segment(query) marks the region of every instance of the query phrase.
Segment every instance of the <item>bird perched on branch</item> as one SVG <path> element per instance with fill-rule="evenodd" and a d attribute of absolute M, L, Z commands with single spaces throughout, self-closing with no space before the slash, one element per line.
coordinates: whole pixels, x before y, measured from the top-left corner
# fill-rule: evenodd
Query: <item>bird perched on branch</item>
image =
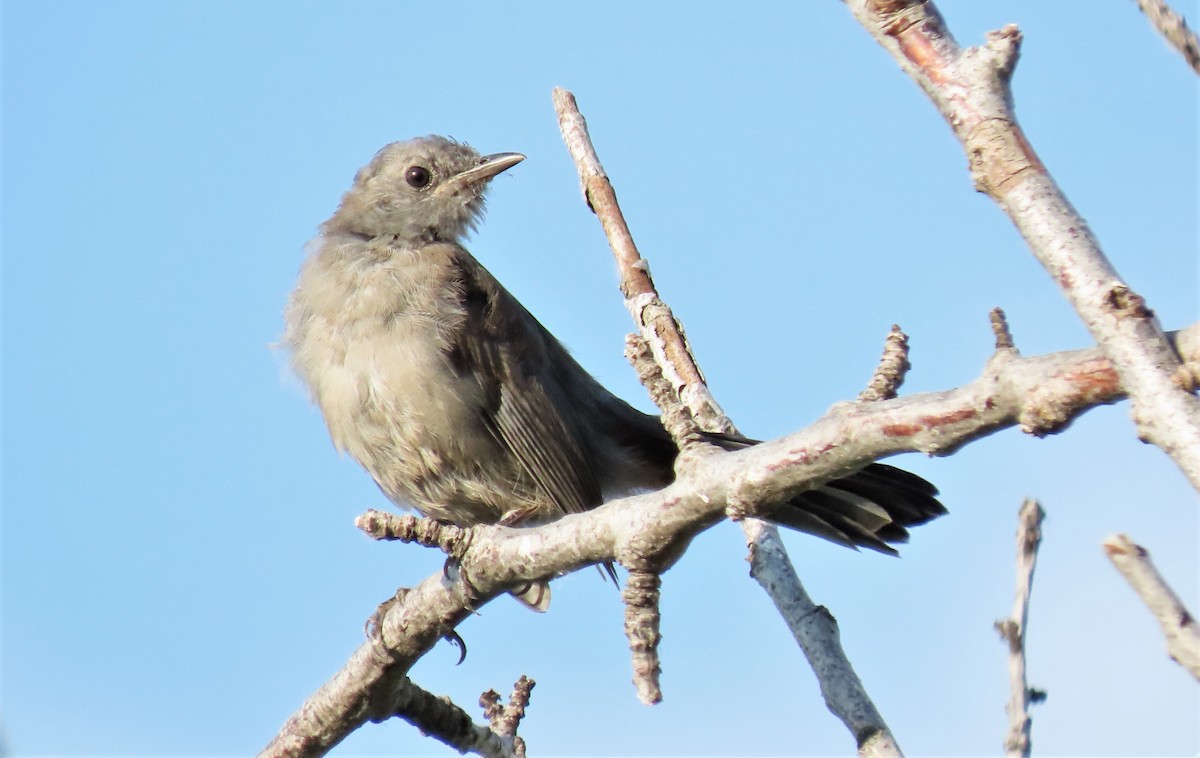
<path fill-rule="evenodd" d="M 678 450 L 657 417 L 641 413 L 603 388 L 567 351 L 462 245 L 482 217 L 489 180 L 525 159 L 518 153 L 480 154 L 466 144 L 431 136 L 385 145 L 359 173 L 338 208 L 311 243 L 286 312 L 286 342 L 294 365 L 320 408 L 335 446 L 352 454 L 393 502 L 412 505 L 426 516 L 459 525 L 541 523 L 599 506 L 606 498 L 671 483 Z M 894 553 L 887 543 L 905 541 L 907 528 L 945 513 L 934 487 L 916 475 L 874 463 L 856 473 L 802 493 L 774 511 L 774 521 L 839 543 Z M 754 441 L 715 435 L 711 440 L 732 450 Z"/>

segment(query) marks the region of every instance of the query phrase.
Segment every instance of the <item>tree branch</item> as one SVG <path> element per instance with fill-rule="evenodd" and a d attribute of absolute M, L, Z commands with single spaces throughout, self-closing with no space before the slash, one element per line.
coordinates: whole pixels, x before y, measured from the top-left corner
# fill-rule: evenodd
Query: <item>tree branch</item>
<path fill-rule="evenodd" d="M 661 613 L 659 604 L 661 580 L 657 572 L 642 569 L 630 570 L 622 596 L 625 606 L 625 632 L 630 644 L 634 676 L 633 680 L 639 700 L 644 704 L 651 705 L 662 701 L 662 694 L 659 678 L 661 669 L 658 653 L 658 646 L 661 639 L 660 627 Z"/>
<path fill-rule="evenodd" d="M 1029 705 L 1044 698 L 1044 693 L 1028 688 L 1026 675 L 1025 644 L 1030 597 L 1038 549 L 1042 539 L 1041 526 L 1045 513 L 1037 501 L 1030 498 L 1025 500 L 1018 515 L 1016 570 L 1016 588 L 1013 612 L 1010 618 L 996 623 L 996 629 L 1007 643 L 1009 651 L 1010 698 L 1006 708 L 1009 719 L 1009 731 L 1005 741 L 1006 754 L 1011 758 L 1029 758 L 1031 751 Z"/>
<path fill-rule="evenodd" d="M 925 91 L 963 144 L 977 189 L 990 195 L 1010 217 L 1034 253 L 1074 307 L 1100 347 L 1112 361 L 1130 398 L 1139 437 L 1160 447 L 1175 461 L 1196 489 L 1200 491 L 1200 399 L 1183 386 L 1179 357 L 1172 351 L 1153 312 L 1142 297 L 1121 280 L 1086 223 L 1048 173 L 1018 125 L 1009 84 L 1017 59 L 1022 35 L 1014 25 L 988 34 L 985 46 L 961 49 L 931 0 L 845 0 L 858 20 Z"/>
<path fill-rule="evenodd" d="M 438 697 L 418 686 L 405 677 L 401 681 L 391 702 L 386 704 L 386 715 L 371 720 L 380 721 L 394 715 L 417 727 L 422 733 L 438 740 L 464 754 L 470 752 L 489 758 L 523 758 L 525 753 L 522 739 L 515 736 L 515 723 L 511 731 L 498 728 L 494 720 L 491 728 L 476 724 L 464 710 L 445 697 Z M 519 689 L 525 681 L 532 687 L 532 681 L 522 677 L 518 684 Z M 523 714 L 523 703 L 519 713 Z"/>
<path fill-rule="evenodd" d="M 500 695 L 493 690 L 481 694 L 480 702 L 491 725 L 490 733 L 501 737 L 507 746 L 511 746 L 514 758 L 525 758 L 526 748 L 524 740 L 515 734 L 528 706 L 532 689 L 535 685 L 535 681 L 522 675 L 515 685 L 509 699 L 507 707 L 500 704 Z"/>
<path fill-rule="evenodd" d="M 989 316 L 995 338 L 995 348 L 997 351 L 1007 349 L 1015 349 L 1015 344 L 1007 320 L 1006 315 L 1002 309 L 997 307 L 990 312 Z"/>
<path fill-rule="evenodd" d="M 684 335 L 682 325 L 658 296 L 645 259 L 640 255 L 617 202 L 614 189 L 603 170 L 573 94 L 557 87 L 552 94 L 563 138 L 576 165 L 587 204 L 597 215 L 616 259 L 626 304 L 640 332 L 641 352 L 649 352 L 658 368 L 657 378 L 649 369 L 639 369 L 640 377 L 663 414 L 664 423 L 681 448 L 677 469 L 687 467 L 699 447 L 688 434 L 686 418 L 708 432 L 736 433 L 736 428 L 714 399 Z M 745 518 L 742 525 L 750 552 L 751 571 L 778 608 L 817 676 L 829 709 L 840 718 L 854 736 L 862 755 L 897 756 L 901 754 L 893 736 L 849 663 L 836 632 L 836 622 L 826 609 L 822 618 L 834 629 L 816 637 L 805 620 L 813 618 L 805 606 L 813 606 L 784 548 L 776 527 L 757 518 Z M 895 326 L 880 366 L 867 391 L 877 397 L 893 396 L 908 367 L 906 338 Z M 651 670 L 630 636 L 635 652 L 635 680 L 642 701 L 662 698 L 657 686 L 657 659 Z M 646 671 L 653 671 L 652 689 L 647 686 Z"/>
<path fill-rule="evenodd" d="M 1164 0 L 1137 0 L 1138 7 L 1164 39 L 1182 55 L 1194 72 L 1200 75 L 1200 44 L 1184 18 L 1173 10 Z"/>
<path fill-rule="evenodd" d="M 896 397 L 899 389 L 911 365 L 908 359 L 908 339 L 898 325 L 893 326 L 885 342 L 884 352 L 879 364 L 867 387 L 856 399 L 860 402 L 873 402 Z"/>
<path fill-rule="evenodd" d="M 451 582 L 440 571 L 380 609 L 376 632 L 352 654 L 346 665 L 304 703 L 263 751 L 264 756 L 320 756 L 368 720 L 379 716 L 372 703 L 388 700 L 415 661 L 474 610 L 501 593 L 532 580 L 551 577 L 614 558 L 632 566 L 653 556 L 669 567 L 696 534 L 721 520 L 733 501 L 750 516 L 770 516 L 770 506 L 802 490 L 845 475 L 882 457 L 910 450 L 943 455 L 971 441 L 1032 418 L 1048 423 L 1043 410 L 1053 409 L 1053 426 L 1034 426 L 1025 430 L 1043 434 L 1060 428 L 1088 408 L 1123 397 L 1112 365 L 1096 348 L 1025 358 L 1004 351 L 991 358 L 980 378 L 958 389 L 866 404 L 838 405 L 806 430 L 740 451 L 703 456 L 684 469 L 675 483 L 663 490 L 612 501 L 594 510 L 534 528 L 472 526 L 459 578 Z M 1200 323 L 1172 336 L 1193 369 L 1200 375 Z M 375 512 L 369 521 L 412 518 Z"/>
<path fill-rule="evenodd" d="M 837 621 L 827 609 L 814 603 L 800 581 L 776 527 L 759 519 L 747 519 L 742 523 L 747 539 L 752 576 L 767 593 L 784 619 L 817 678 L 823 698 L 831 711 L 840 719 L 855 738 L 860 758 L 898 758 L 902 753 L 895 739 L 865 689 L 842 647 Z"/>
<path fill-rule="evenodd" d="M 660 300 L 649 271 L 649 264 L 639 253 L 619 207 L 613 187 L 601 165 L 588 133 L 585 119 L 579 111 L 573 94 L 561 88 L 554 88 L 553 99 L 564 141 L 577 167 L 585 201 L 597 216 L 614 254 L 626 305 L 678 402 L 687 407 L 698 424 L 707 431 L 732 432 L 733 425 L 709 392 L 704 377 L 692 353 L 681 326 L 665 303 Z M 667 398 L 655 397 L 656 403 Z"/>
<path fill-rule="evenodd" d="M 1117 570 L 1122 574 L 1159 622 L 1167 641 L 1167 649 L 1171 658 L 1191 672 L 1194 678 L 1200 681 L 1200 627 L 1193 616 L 1158 572 L 1151 561 L 1148 551 L 1124 535 L 1114 535 L 1103 542 L 1104 551 Z"/>

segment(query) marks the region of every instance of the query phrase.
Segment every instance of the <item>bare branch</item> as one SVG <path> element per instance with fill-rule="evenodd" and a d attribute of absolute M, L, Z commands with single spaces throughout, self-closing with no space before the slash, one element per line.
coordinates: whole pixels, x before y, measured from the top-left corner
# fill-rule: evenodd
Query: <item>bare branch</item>
<path fill-rule="evenodd" d="M 1036 500 L 1030 498 L 1025 500 L 1018 515 L 1016 570 L 1016 588 L 1013 612 L 1010 618 L 996 623 L 997 630 L 1009 646 L 1010 699 L 1006 709 L 1009 719 L 1009 731 L 1005 741 L 1006 754 L 1011 758 L 1029 758 L 1031 751 L 1029 705 L 1035 700 L 1034 693 L 1028 686 L 1026 674 L 1025 645 L 1029 605 L 1038 548 L 1042 539 L 1041 526 L 1045 513 Z M 1045 695 L 1038 692 L 1038 700 Z"/>
<path fill-rule="evenodd" d="M 491 724 L 491 732 L 505 740 L 506 744 L 511 746 L 514 758 L 525 758 L 526 748 L 524 740 L 516 734 L 519 724 L 524 717 L 535 681 L 523 675 L 516 683 L 510 697 L 508 706 L 500 705 L 500 695 L 491 689 L 480 696 L 480 704 Z"/>
<path fill-rule="evenodd" d="M 561 88 L 554 88 L 553 97 L 564 141 L 577 167 L 586 201 L 596 214 L 613 251 L 618 266 L 622 291 L 629 309 L 665 378 L 681 402 L 692 410 L 697 423 L 705 430 L 727 432 L 732 429 L 732 424 L 708 391 L 703 375 L 694 359 L 681 326 L 668 308 L 659 298 L 645 260 L 638 251 L 617 202 L 614 189 L 603 169 L 588 134 L 586 122 L 578 108 L 573 94 Z"/>
<path fill-rule="evenodd" d="M 464 710 L 445 697 L 436 696 L 404 678 L 395 692 L 394 698 L 385 706 L 381 703 L 375 704 L 388 712 L 383 717 L 397 716 L 415 726 L 423 733 L 440 741 L 464 754 L 469 752 L 490 758 L 522 758 L 525 750 L 518 751 L 514 743 L 515 731 L 507 732 L 475 724 Z"/>
<path fill-rule="evenodd" d="M 657 378 L 646 368 L 637 372 L 663 414 L 665 424 L 684 452 L 676 467 L 687 467 L 697 446 L 687 446 L 688 422 L 679 418 L 685 415 L 709 432 L 736 433 L 736 428 L 713 398 L 683 334 L 682 325 L 659 298 L 645 261 L 636 249 L 611 185 L 604 173 L 573 94 L 557 87 L 553 96 L 564 140 L 575 162 L 587 202 L 598 216 L 618 264 L 625 301 L 641 333 L 640 345 L 631 346 L 636 368 L 640 365 L 635 356 L 648 348 L 659 369 Z M 811 603 L 783 547 L 776 526 L 754 518 L 743 518 L 743 526 L 756 576 L 777 577 L 779 581 L 759 582 L 770 595 L 814 669 L 830 710 L 839 717 L 858 741 L 862 755 L 891 756 L 901 754 L 893 736 L 851 666 L 835 634 L 817 638 L 804 631 L 806 612 L 790 613 Z M 895 327 L 877 375 L 880 398 L 900 385 L 907 366 L 906 337 Z M 635 646 L 635 669 L 653 670 L 653 688 L 642 689 L 649 680 L 635 673 L 639 695 L 645 703 L 648 697 L 662 698 L 657 688 L 657 661 L 638 660 Z M 653 617 L 655 638 L 657 645 L 657 616 Z M 825 611 L 830 623 L 834 623 L 832 615 Z M 682 414 L 680 404 L 690 412 Z"/>
<path fill-rule="evenodd" d="M 625 603 L 625 632 L 629 642 L 632 655 L 635 686 L 639 700 L 646 705 L 656 704 L 663 699 L 659 681 L 661 670 L 658 654 L 658 645 L 661 639 L 660 628 L 661 613 L 659 604 L 661 580 L 657 572 L 635 569 L 630 571 L 622 596 Z"/>
<path fill-rule="evenodd" d="M 893 757 L 903 755 L 842 648 L 836 620 L 826 608 L 813 603 L 797 576 L 777 529 L 759 519 L 749 519 L 743 525 L 747 538 L 752 577 L 767 591 L 817 676 L 823 697 L 831 711 L 837 715 L 857 739 L 859 756 Z"/>
<path fill-rule="evenodd" d="M 646 340 L 640 336 L 631 334 L 626 337 L 626 356 L 642 383 L 661 412 L 661 419 L 666 429 L 681 450 L 688 449 L 699 440 L 699 430 L 695 420 L 689 410 L 679 400 L 673 389 L 665 379 Z"/>
<path fill-rule="evenodd" d="M 940 455 L 994 431 L 1019 423 L 1030 432 L 1056 431 L 1089 407 L 1121 399 L 1123 392 L 1111 362 L 1096 349 L 1031 358 L 1005 353 L 993 357 L 980 379 L 954 391 L 837 407 L 808 429 L 785 438 L 732 453 L 682 456 L 678 480 L 665 490 L 609 502 L 599 508 L 536 528 L 472 527 L 460 535 L 411 522 L 376 524 L 371 531 L 385 537 L 405 535 L 458 556 L 462 570 L 454 581 L 440 572 L 382 606 L 373 631 L 342 668 L 293 714 L 262 754 L 270 756 L 322 755 L 369 719 L 387 717 L 374 704 L 390 702 L 414 663 L 474 610 L 499 594 L 522 585 L 616 558 L 627 565 L 653 565 L 659 571 L 678 559 L 693 536 L 724 518 L 730 503 L 737 503 L 747 517 L 770 516 L 769 504 L 847 474 L 887 455 L 916 450 Z M 677 356 L 691 356 L 669 312 L 653 295 L 653 284 L 630 301 L 640 322 L 651 326 L 642 332 L 661 366 L 674 366 Z M 705 429 L 721 429 L 729 423 L 708 393 L 697 367 L 664 374 Z M 1190 363 L 1175 379 L 1187 386 L 1200 374 L 1200 324 L 1179 333 L 1176 346 Z M 587 193 L 603 219 L 613 219 L 603 189 L 612 190 L 601 170 Z M 885 744 L 891 739 L 882 723 L 859 748 Z M 746 533 L 756 546 L 774 527 Z M 635 257 L 626 268 L 632 278 L 646 269 Z M 837 711 L 847 724 L 859 723 L 853 715 Z M 567 133 L 573 122 L 559 113 Z M 795 572 L 785 560 L 780 570 Z"/>
<path fill-rule="evenodd" d="M 1189 671 L 1196 679 L 1200 681 L 1200 627 L 1193 616 L 1158 572 L 1151 561 L 1148 551 L 1124 535 L 1114 535 L 1104 541 L 1103 546 L 1105 553 L 1116 568 L 1124 577 L 1157 619 L 1167 640 L 1167 647 L 1170 657 Z"/>
<path fill-rule="evenodd" d="M 672 377 L 670 383 L 702 428 L 732 432 L 732 425 L 709 394 L 702 375 L 668 308 L 659 300 L 645 262 L 638 253 L 619 208 L 609 180 L 601 168 L 573 95 L 562 90 L 555 90 L 555 102 L 564 139 L 576 163 L 588 203 L 599 216 L 618 262 L 627 303 L 664 375 Z M 1097 355 L 1098 363 L 1080 374 L 1052 373 L 1056 391 L 1033 396 L 1023 405 L 1019 417 L 1024 429 L 1041 435 L 1061 428 L 1077 413 L 1094 402 L 1110 402 L 1121 391 L 1110 365 Z M 949 452 L 956 444 L 941 436 L 946 427 L 973 417 L 975 409 L 948 410 L 944 415 L 923 417 L 922 423 L 931 440 L 926 452 Z M 772 525 L 753 525 L 749 519 L 743 525 L 753 546 L 774 532 Z M 908 435 L 921 432 L 916 426 L 890 426 L 888 434 Z M 671 401 L 651 387 L 651 395 L 663 410 L 671 408 Z M 830 706 L 855 734 L 852 720 L 832 701 Z M 764 585 L 780 607 L 791 600 L 785 596 L 776 597 L 772 590 L 781 584 Z M 778 570 L 792 574 L 798 587 L 799 582 L 789 561 Z M 746 475 L 742 481 L 754 480 L 753 474 L 731 471 L 730 476 Z M 797 457 L 807 460 L 812 448 L 797 451 Z M 996 409 L 989 399 L 979 399 L 984 408 Z M 752 499 L 764 493 L 754 491 L 745 493 Z M 759 554 L 775 556 L 776 552 L 763 549 Z M 870 701 L 863 690 L 860 695 L 869 706 Z M 739 493 L 734 502 L 742 502 Z"/>
<path fill-rule="evenodd" d="M 1014 25 L 988 34 L 985 46 L 960 49 L 932 0 L 846 0 L 856 18 L 926 92 L 963 144 L 977 189 L 990 195 L 1011 218 L 1026 242 L 1071 303 L 1105 354 L 1111 359 L 1130 398 L 1139 437 L 1162 448 L 1200 491 L 1200 398 L 1179 386 L 1179 361 L 1146 301 L 1118 276 L 1089 227 L 1050 176 L 1020 128 L 1013 107 L 1010 80 L 1017 61 L 1022 34 Z"/>
<path fill-rule="evenodd" d="M 401 515 L 379 511 L 372 509 L 357 518 L 355 524 L 361 530 L 373 538 L 379 540 L 410 542 L 429 547 L 437 547 L 453 559 L 461 559 L 470 543 L 471 532 L 466 528 L 433 519 L 409 515 Z"/>
<path fill-rule="evenodd" d="M 463 574 L 470 574 L 471 590 L 438 572 L 381 609 L 377 632 L 353 653 L 347 664 L 306 701 L 263 752 L 264 756 L 320 756 L 373 716 L 372 703 L 388 699 L 415 661 L 475 609 L 510 588 L 616 558 L 630 566 L 654 557 L 664 567 L 679 556 L 694 535 L 721 520 L 731 500 L 748 509 L 749 516 L 770 516 L 769 503 L 780 502 L 798 491 L 844 475 L 882 457 L 908 450 L 944 454 L 970 441 L 1015 424 L 1026 415 L 1032 398 L 1063 411 L 1059 426 L 1093 405 L 1115 401 L 1122 396 L 1114 369 L 1097 348 L 1028 358 L 1002 352 L 991 358 L 982 377 L 959 389 L 873 403 L 840 405 L 803 431 L 736 452 L 703 456 L 682 471 L 676 483 L 661 491 L 612 501 L 596 509 L 534 528 L 471 527 L 470 545 L 461 559 Z M 1171 336 L 1191 366 L 1200 368 L 1200 323 Z M 1048 402 L 1046 386 L 1062 394 L 1061 402 Z M 850 724 L 850 715 L 837 713 Z"/>
<path fill-rule="evenodd" d="M 1171 46 L 1181 53 L 1194 72 L 1200 75 L 1200 45 L 1194 32 L 1189 28 L 1185 19 L 1177 13 L 1163 0 L 1137 0 L 1139 9 L 1145 14 L 1155 28 Z"/>
<path fill-rule="evenodd" d="M 405 685 L 407 669 L 449 629 L 466 618 L 469 612 L 464 598 L 454 599 L 438 573 L 407 593 L 398 593 L 396 601 L 381 609 L 378 635 L 373 635 L 353 653 L 348 662 L 292 715 L 273 739 L 259 754 L 261 758 L 282 758 L 290 756 L 322 756 L 368 720 L 386 718 L 395 711 L 389 709 L 395 692 Z M 403 631 L 397 634 L 396 624 L 401 618 L 412 623 Z"/>
<path fill-rule="evenodd" d="M 893 325 L 886 340 L 883 354 L 875 373 L 866 388 L 858 397 L 858 402 L 872 402 L 896 397 L 898 390 L 911 366 L 908 359 L 908 338 L 898 325 Z"/>
<path fill-rule="evenodd" d="M 1015 344 L 1007 321 L 1006 314 L 1001 308 L 997 307 L 990 312 L 989 316 L 995 338 L 995 346 L 996 350 L 1015 350 Z"/>

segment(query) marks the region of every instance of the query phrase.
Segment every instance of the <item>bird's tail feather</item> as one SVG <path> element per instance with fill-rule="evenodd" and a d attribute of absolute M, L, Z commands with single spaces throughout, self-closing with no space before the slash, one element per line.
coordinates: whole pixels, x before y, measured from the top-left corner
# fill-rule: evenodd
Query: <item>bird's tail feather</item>
<path fill-rule="evenodd" d="M 937 500 L 938 490 L 930 483 L 915 474 L 884 464 L 874 463 L 848 476 L 828 482 L 820 487 L 800 493 L 774 510 L 769 518 L 780 525 L 808 533 L 851 548 L 864 547 L 895 556 L 896 550 L 888 543 L 903 543 L 909 541 L 908 527 L 920 525 L 946 513 L 946 508 Z M 705 435 L 715 443 L 727 449 L 739 449 L 758 443 L 754 440 L 728 435 Z"/>

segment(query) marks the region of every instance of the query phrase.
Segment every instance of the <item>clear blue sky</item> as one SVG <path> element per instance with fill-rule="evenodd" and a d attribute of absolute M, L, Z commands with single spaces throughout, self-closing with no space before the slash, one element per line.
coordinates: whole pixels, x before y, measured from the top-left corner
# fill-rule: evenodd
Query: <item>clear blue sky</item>
<path fill-rule="evenodd" d="M 743 430 L 764 438 L 798 429 L 866 383 L 892 322 L 912 336 L 911 392 L 951 388 L 977 376 L 991 349 L 987 310 L 1002 305 L 1025 354 L 1088 346 L 1087 334 L 1001 213 L 972 189 L 963 153 L 930 104 L 839 3 L 689 4 L 78 2 L 9 0 L 3 7 L 3 740 L 12 755 L 243 755 L 255 752 L 361 642 L 363 622 L 381 600 L 441 568 L 441 557 L 416 547 L 371 543 L 351 525 L 361 510 L 387 505 L 367 476 L 332 449 L 321 420 L 273 347 L 305 242 L 381 144 L 430 132 L 454 135 L 487 152 L 521 150 L 529 159 L 495 183 L 488 219 L 470 247 L 614 392 L 650 408 L 620 352 L 629 325 L 600 229 L 584 205 L 550 105 L 552 86 L 572 88 L 663 294 L 684 322 L 716 395 Z M 1006 659 L 991 624 L 1011 609 L 1015 513 L 1024 495 L 1040 497 L 1049 513 L 1030 622 L 1029 676 L 1050 698 L 1033 713 L 1037 755 L 1194 755 L 1200 748 L 1200 694 L 1185 672 L 1167 659 L 1156 625 L 1101 555 L 1100 540 L 1122 530 L 1146 545 L 1194 612 L 1200 612 L 1198 500 L 1169 460 L 1135 440 L 1126 404 L 1089 413 L 1064 434 L 1041 441 L 1008 430 L 944 460 L 908 455 L 895 461 L 938 483 L 952 515 L 919 530 L 899 560 L 847 551 L 795 534 L 787 541 L 812 594 L 839 618 L 850 656 L 909 755 L 998 755 L 1005 734 Z M 539 755 L 845 755 L 854 749 L 767 599 L 748 577 L 740 530 L 727 524 L 706 533 L 664 580 L 663 705 L 648 709 L 635 702 L 617 592 L 589 570 L 557 582 L 553 611 L 541 617 L 502 597 L 462 626 L 468 660 L 441 644 L 412 671 L 417 682 L 466 706 L 526 673 L 538 681 L 523 732 Z M 940 5 L 963 44 L 1012 21 L 1026 33 L 1014 94 L 1028 136 L 1125 276 L 1172 329 L 1198 318 L 1197 80 L 1127 0 L 1064 3 L 944 1 Z M 336 754 L 454 754 L 400 722 L 362 728 Z M 1177 5 L 1200 24 L 1196 1 Z"/>

